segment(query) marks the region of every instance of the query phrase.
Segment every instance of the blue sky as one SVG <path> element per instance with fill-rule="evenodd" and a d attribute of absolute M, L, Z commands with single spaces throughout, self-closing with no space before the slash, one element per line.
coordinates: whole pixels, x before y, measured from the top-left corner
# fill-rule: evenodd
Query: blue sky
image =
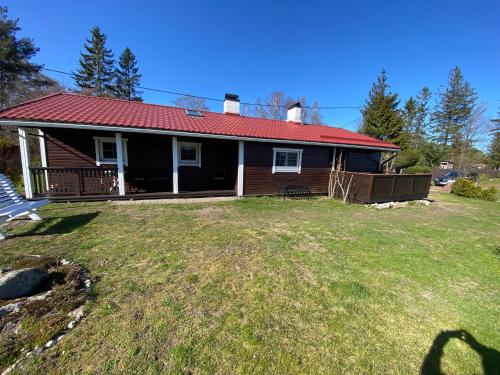
<path fill-rule="evenodd" d="M 49 68 L 70 71 L 77 70 L 79 53 L 92 25 L 99 25 L 108 37 L 108 47 L 112 47 L 116 58 L 127 45 L 136 54 L 142 74 L 142 86 L 220 98 L 227 92 L 239 94 L 242 101 L 255 102 L 256 96 L 264 97 L 276 89 L 292 96 L 306 96 L 310 102 L 317 100 L 324 106 L 363 106 L 369 89 L 383 67 L 387 70 L 391 87 L 404 101 L 426 84 L 434 92 L 446 84 L 449 71 L 456 65 L 460 66 L 466 79 L 477 89 L 481 100 L 489 104 L 489 115 L 494 116 L 500 104 L 500 1 L 462 0 L 436 1 L 248 1 L 244 2 L 232 1 L 50 1 L 9 0 L 2 2 L 9 7 L 10 16 L 20 18 L 21 34 L 32 37 L 40 50 L 35 60 Z M 356 108 L 322 111 L 324 122 L 342 127 L 361 116 Z M 143 92 L 145 102 L 170 104 L 175 97 L 159 93 Z M 73 83 L 67 76 L 51 75 L 70 87 Z M 221 111 L 222 103 L 208 102 L 212 110 Z M 351 123 L 347 128 L 356 129 L 356 123 Z"/>

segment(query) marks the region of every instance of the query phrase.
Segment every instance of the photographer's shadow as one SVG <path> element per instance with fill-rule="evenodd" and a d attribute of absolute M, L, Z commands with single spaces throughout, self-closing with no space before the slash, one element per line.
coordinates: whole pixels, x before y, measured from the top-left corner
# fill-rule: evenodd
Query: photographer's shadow
<path fill-rule="evenodd" d="M 445 345 L 453 338 L 459 339 L 468 344 L 470 348 L 474 350 L 480 355 L 484 374 L 487 375 L 500 374 L 500 352 L 492 348 L 486 346 L 477 341 L 471 334 L 464 330 L 457 330 L 453 331 L 443 331 L 438 334 L 434 340 L 432 345 L 423 362 L 420 371 L 420 375 L 442 375 L 441 366 L 441 359 L 443 355 Z"/>

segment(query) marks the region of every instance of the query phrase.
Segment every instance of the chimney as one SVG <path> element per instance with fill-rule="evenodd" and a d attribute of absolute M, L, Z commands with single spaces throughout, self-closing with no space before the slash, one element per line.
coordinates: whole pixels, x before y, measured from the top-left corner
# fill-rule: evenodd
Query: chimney
<path fill-rule="evenodd" d="M 288 106 L 287 117 L 287 121 L 292 122 L 302 123 L 301 112 L 301 104 L 298 102 Z"/>
<path fill-rule="evenodd" d="M 231 114 L 240 115 L 240 102 L 239 97 L 238 95 L 226 93 L 225 95 L 224 106 L 224 114 Z"/>

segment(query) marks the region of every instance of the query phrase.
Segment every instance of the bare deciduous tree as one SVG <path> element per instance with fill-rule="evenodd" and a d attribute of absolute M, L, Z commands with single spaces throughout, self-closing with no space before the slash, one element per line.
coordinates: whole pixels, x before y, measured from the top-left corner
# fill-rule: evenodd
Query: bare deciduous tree
<path fill-rule="evenodd" d="M 321 124 L 322 117 L 319 112 L 319 104 L 316 100 L 311 108 L 309 107 L 305 97 L 300 97 L 296 99 L 286 95 L 281 91 L 273 91 L 268 97 L 263 100 L 259 97 L 256 101 L 257 104 L 254 110 L 254 115 L 258 117 L 277 120 L 287 120 L 287 107 L 292 104 L 299 102 L 302 107 L 301 121 L 304 123 Z"/>
<path fill-rule="evenodd" d="M 337 196 L 341 197 L 343 202 L 346 203 L 349 197 L 353 184 L 354 175 L 345 173 L 343 166 L 343 154 L 341 150 L 337 163 L 333 165 L 330 174 L 328 192 L 329 197 L 333 198 Z"/>
<path fill-rule="evenodd" d="M 459 156 L 459 168 L 461 169 L 465 167 L 467 163 L 466 157 L 469 152 L 475 145 L 484 143 L 490 134 L 492 126 L 491 120 L 486 117 L 487 106 L 486 103 L 481 103 L 475 107 L 470 117 L 464 124 L 461 134 L 462 140 L 461 138 Z"/>
<path fill-rule="evenodd" d="M 179 97 L 173 101 L 173 104 L 177 107 L 193 110 L 207 111 L 210 109 L 203 98 L 196 97 L 192 96 L 181 96 Z"/>

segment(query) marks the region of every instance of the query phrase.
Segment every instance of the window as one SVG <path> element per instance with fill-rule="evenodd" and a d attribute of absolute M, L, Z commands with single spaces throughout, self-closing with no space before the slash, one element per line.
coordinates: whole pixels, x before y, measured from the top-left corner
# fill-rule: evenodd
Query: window
<path fill-rule="evenodd" d="M 197 117 L 203 117 L 202 113 L 198 110 L 191 109 L 187 109 L 185 110 L 187 115 Z"/>
<path fill-rule="evenodd" d="M 194 166 L 201 167 L 201 144 L 197 143 L 188 143 L 178 142 L 178 154 L 179 166 Z"/>
<path fill-rule="evenodd" d="M 116 142 L 115 138 L 109 137 L 94 137 L 95 143 L 96 159 L 96 163 L 99 167 L 102 164 L 117 164 L 117 155 Z M 127 149 L 127 139 L 122 139 L 123 158 L 125 166 L 128 164 Z"/>
<path fill-rule="evenodd" d="M 301 169 L 302 149 L 293 149 L 277 148 L 273 148 L 274 152 L 273 159 L 273 166 L 272 173 L 281 172 L 291 172 L 300 173 Z"/>

